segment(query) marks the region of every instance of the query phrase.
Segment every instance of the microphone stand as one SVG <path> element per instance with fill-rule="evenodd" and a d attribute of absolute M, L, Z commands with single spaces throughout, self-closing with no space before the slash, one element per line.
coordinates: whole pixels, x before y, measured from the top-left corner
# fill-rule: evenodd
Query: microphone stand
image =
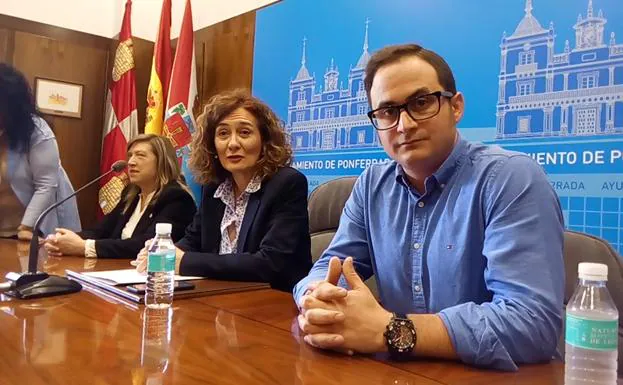
<path fill-rule="evenodd" d="M 38 218 L 33 228 L 33 234 L 30 244 L 29 254 L 28 271 L 24 273 L 19 273 L 11 272 L 6 275 L 7 282 L 0 284 L 0 291 L 10 296 L 21 299 L 31 299 L 68 294 L 80 291 L 82 287 L 80 283 L 70 280 L 65 277 L 50 275 L 44 272 L 38 272 L 37 267 L 39 243 L 38 233 L 42 221 L 50 212 L 109 174 L 122 171 L 128 164 L 124 161 L 117 161 L 112 166 L 110 170 L 98 177 L 63 199 L 55 203 L 46 209 Z"/>

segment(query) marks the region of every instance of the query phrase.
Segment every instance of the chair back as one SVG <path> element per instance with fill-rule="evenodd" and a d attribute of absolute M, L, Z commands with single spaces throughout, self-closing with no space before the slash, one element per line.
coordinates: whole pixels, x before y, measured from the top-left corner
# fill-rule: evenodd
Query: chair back
<path fill-rule="evenodd" d="M 309 226 L 311 241 L 311 248 L 312 260 L 315 262 L 329 246 L 338 228 L 340 218 L 346 202 L 350 196 L 357 177 L 341 177 L 324 183 L 319 186 L 313 191 L 308 200 Z M 378 291 L 375 278 L 372 277 L 366 281 L 367 285 L 378 299 Z"/>

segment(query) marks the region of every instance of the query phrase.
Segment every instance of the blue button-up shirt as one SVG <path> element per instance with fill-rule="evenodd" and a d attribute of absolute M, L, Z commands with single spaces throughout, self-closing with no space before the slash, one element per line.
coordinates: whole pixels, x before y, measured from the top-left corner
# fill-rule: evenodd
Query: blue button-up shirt
<path fill-rule="evenodd" d="M 297 304 L 310 282 L 324 279 L 330 256 L 353 257 L 357 271 L 365 280 L 374 274 L 383 306 L 389 311 L 403 313 L 438 313 L 445 325 L 459 357 L 466 363 L 506 370 L 517 370 L 516 363 L 529 363 L 550 360 L 555 353 L 562 326 L 564 284 L 563 243 L 563 219 L 557 197 L 540 166 L 526 155 L 459 139 L 450 155 L 437 172 L 425 180 L 425 192 L 421 195 L 410 185 L 401 167 L 394 162 L 371 166 L 359 177 L 342 213 L 338 230 L 329 247 L 315 264 L 309 275 L 293 289 Z M 347 286 L 342 278 L 340 285 Z"/>

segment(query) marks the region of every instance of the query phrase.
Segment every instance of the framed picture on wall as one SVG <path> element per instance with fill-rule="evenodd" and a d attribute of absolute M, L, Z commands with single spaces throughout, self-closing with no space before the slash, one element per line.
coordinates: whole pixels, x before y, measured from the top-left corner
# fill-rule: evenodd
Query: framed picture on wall
<path fill-rule="evenodd" d="M 47 114 L 75 118 L 81 118 L 82 110 L 83 85 L 68 82 L 36 77 L 35 80 L 35 98 L 37 107 L 42 113 Z"/>

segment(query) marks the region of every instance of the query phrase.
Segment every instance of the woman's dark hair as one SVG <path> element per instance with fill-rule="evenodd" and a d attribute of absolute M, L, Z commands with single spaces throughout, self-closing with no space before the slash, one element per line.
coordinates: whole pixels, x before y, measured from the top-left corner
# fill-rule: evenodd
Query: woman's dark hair
<path fill-rule="evenodd" d="M 34 97 L 30 86 L 24 75 L 19 71 L 13 67 L 5 63 L 0 63 L 0 132 L 4 132 L 3 136 L 6 138 L 8 146 L 11 150 L 24 153 L 29 151 L 31 137 L 36 126 L 35 117 L 40 115 L 36 108 Z"/>

